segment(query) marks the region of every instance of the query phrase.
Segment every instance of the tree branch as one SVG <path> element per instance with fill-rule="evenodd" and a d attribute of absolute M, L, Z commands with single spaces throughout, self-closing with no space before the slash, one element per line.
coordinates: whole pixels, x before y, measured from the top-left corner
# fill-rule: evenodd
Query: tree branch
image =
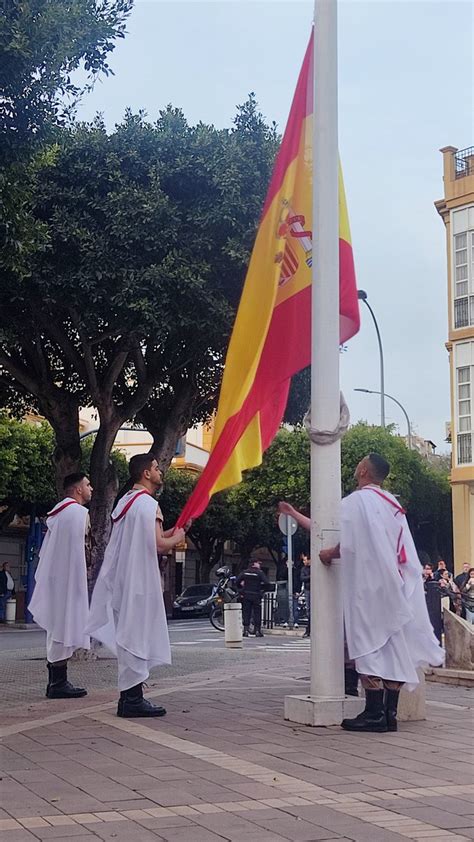
<path fill-rule="evenodd" d="M 96 370 L 91 345 L 81 325 L 80 319 L 77 313 L 73 310 L 69 309 L 71 320 L 79 335 L 83 351 L 84 363 L 86 373 L 90 388 L 92 398 L 95 403 L 99 402 L 100 393 Z"/>
<path fill-rule="evenodd" d="M 127 362 L 129 355 L 129 351 L 120 351 L 112 361 L 109 366 L 104 376 L 102 383 L 102 389 L 107 395 L 111 395 L 113 388 L 124 368 Z"/>
<path fill-rule="evenodd" d="M 31 377 L 28 369 L 21 362 L 16 362 L 5 352 L 0 349 L 0 365 L 16 380 L 27 390 L 37 397 L 40 397 L 41 393 L 41 384 Z"/>
<path fill-rule="evenodd" d="M 38 312 L 37 317 L 44 331 L 61 349 L 66 357 L 81 377 L 85 378 L 85 370 L 83 361 L 81 356 L 70 340 L 53 319 L 45 319 L 44 314 Z"/>

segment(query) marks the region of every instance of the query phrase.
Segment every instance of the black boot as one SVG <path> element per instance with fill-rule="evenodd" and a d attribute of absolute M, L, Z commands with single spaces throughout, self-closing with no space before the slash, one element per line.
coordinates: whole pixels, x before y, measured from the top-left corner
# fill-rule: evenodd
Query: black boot
<path fill-rule="evenodd" d="M 243 637 L 249 637 L 249 628 L 248 626 L 244 626 L 243 631 Z"/>
<path fill-rule="evenodd" d="M 356 717 L 352 719 L 343 719 L 342 726 L 345 730 L 363 732 L 385 732 L 388 730 L 384 703 L 384 689 L 380 690 L 366 690 L 366 706 L 364 711 Z"/>
<path fill-rule="evenodd" d="M 264 636 L 264 635 L 260 627 L 256 627 L 255 630 L 255 636 L 258 637 L 263 638 Z"/>
<path fill-rule="evenodd" d="M 358 696 L 358 674 L 356 670 L 352 667 L 345 666 L 344 670 L 345 686 L 345 696 Z"/>
<path fill-rule="evenodd" d="M 167 713 L 164 707 L 154 705 L 143 697 L 143 685 L 140 683 L 133 687 L 121 692 L 117 710 L 117 716 L 125 718 L 152 717 L 158 717 L 163 716 Z"/>
<path fill-rule="evenodd" d="M 87 695 L 86 689 L 74 687 L 67 679 L 67 661 L 54 663 L 47 663 L 48 673 L 48 683 L 46 691 L 46 697 L 51 699 L 78 698 Z"/>
<path fill-rule="evenodd" d="M 385 690 L 385 705 L 387 724 L 388 731 L 397 731 L 397 713 L 399 696 L 400 690 Z"/>

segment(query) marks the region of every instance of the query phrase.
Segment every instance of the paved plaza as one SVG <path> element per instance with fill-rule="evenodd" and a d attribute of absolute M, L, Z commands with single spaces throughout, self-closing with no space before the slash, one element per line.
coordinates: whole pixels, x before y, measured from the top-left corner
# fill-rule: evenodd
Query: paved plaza
<path fill-rule="evenodd" d="M 410 839 L 457 842 L 474 839 L 473 725 L 471 689 L 427 683 L 427 722 L 402 724 L 397 734 L 349 734 L 336 727 L 311 729 L 283 721 L 283 696 L 307 691 L 309 649 L 303 642 L 265 639 L 264 645 L 251 639 L 244 650 L 225 651 L 221 635 L 209 633 L 205 624 L 190 627 L 188 633 L 172 631 L 174 668 L 151 676 L 148 696 L 166 705 L 169 715 L 159 720 L 124 720 L 116 717 L 115 662 L 108 659 L 70 665 L 71 680 L 85 682 L 90 695 L 72 702 L 44 700 L 44 664 L 38 644 L 28 649 L 2 650 L 2 673 L 7 676 L 8 704 L 2 716 L 0 839 L 11 842 L 53 839 L 190 842 L 312 842 L 318 840 L 353 840 L 357 842 L 387 842 Z M 18 678 L 18 700 L 14 700 L 16 674 Z"/>

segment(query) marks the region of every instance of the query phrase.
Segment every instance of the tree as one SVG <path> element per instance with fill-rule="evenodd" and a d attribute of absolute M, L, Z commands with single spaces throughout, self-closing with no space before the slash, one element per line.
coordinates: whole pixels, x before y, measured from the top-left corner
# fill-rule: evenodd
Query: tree
<path fill-rule="evenodd" d="M 222 559 L 225 542 L 232 539 L 235 533 L 235 514 L 229 500 L 229 493 L 225 491 L 214 495 L 203 515 L 194 522 L 188 533 L 199 554 L 199 558 L 196 567 L 196 583 L 208 582 L 212 568 Z M 166 480 L 161 500 L 166 520 L 172 523 L 176 522 L 178 516 L 186 500 L 192 492 L 197 480 L 197 476 L 189 471 L 171 468 L 166 475 Z"/>
<path fill-rule="evenodd" d="M 131 0 L 22 0 L 3 0 L 0 18 L 0 62 L 2 69 L 0 107 L 0 187 L 2 195 L 2 212 L 0 218 L 0 228 L 2 239 L 2 264 L 21 272 L 28 272 L 28 255 L 42 240 L 42 230 L 29 214 L 30 182 L 41 163 L 41 153 L 45 143 L 50 141 L 57 127 L 68 121 L 81 94 L 89 88 L 100 73 L 109 74 L 108 56 L 115 46 L 116 40 L 124 37 L 126 20 L 132 6 Z M 82 86 L 72 81 L 72 76 L 80 67 L 85 73 L 86 82 Z"/>
<path fill-rule="evenodd" d="M 154 125 L 131 113 L 110 137 L 100 121 L 62 133 L 33 185 L 35 217 L 46 231 L 48 246 L 33 255 L 31 276 L 14 284 L 7 275 L 1 281 L 0 361 L 5 388 L 15 388 L 32 399 L 55 430 L 57 481 L 79 464 L 78 406 L 94 404 L 101 422 L 91 455 L 91 480 L 96 490 L 90 513 L 97 542 L 94 563 L 100 565 L 107 535 L 108 516 L 117 484 L 108 457 L 119 428 L 154 399 L 144 420 L 154 435 L 161 466 L 167 468 L 179 437 L 194 420 L 214 408 L 224 352 L 277 142 L 273 128 L 266 127 L 253 98 L 239 110 L 234 130 L 220 130 L 201 124 L 191 128 L 180 111 L 168 107 Z"/>
<path fill-rule="evenodd" d="M 0 503 L 4 510 L 0 515 L 0 529 L 10 523 L 16 513 L 23 514 L 29 513 L 32 503 L 39 507 L 39 513 L 44 514 L 55 498 L 54 481 L 51 459 L 53 444 L 53 434 L 49 424 L 32 425 L 9 419 L 5 415 L 0 415 Z"/>
<path fill-rule="evenodd" d="M 28 515 L 34 505 L 37 516 L 44 516 L 57 500 L 53 460 L 54 436 L 51 426 L 46 422 L 34 424 L 22 422 L 0 414 L 0 506 L 3 510 L 0 514 L 0 530 L 11 522 L 15 514 Z M 128 464 L 123 454 L 115 450 L 110 457 L 121 483 L 128 477 Z M 92 443 L 88 438 L 82 443 L 80 468 L 89 474 Z"/>

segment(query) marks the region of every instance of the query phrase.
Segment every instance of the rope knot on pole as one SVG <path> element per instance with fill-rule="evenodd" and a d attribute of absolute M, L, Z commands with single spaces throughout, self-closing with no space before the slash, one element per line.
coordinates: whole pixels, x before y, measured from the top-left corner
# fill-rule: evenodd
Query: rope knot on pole
<path fill-rule="evenodd" d="M 342 391 L 340 393 L 340 413 L 339 422 L 333 430 L 317 430 L 311 426 L 311 409 L 309 408 L 304 418 L 304 424 L 312 442 L 319 445 L 325 445 L 332 444 L 342 438 L 348 429 L 350 421 L 350 416 L 349 409 L 345 401 Z"/>

